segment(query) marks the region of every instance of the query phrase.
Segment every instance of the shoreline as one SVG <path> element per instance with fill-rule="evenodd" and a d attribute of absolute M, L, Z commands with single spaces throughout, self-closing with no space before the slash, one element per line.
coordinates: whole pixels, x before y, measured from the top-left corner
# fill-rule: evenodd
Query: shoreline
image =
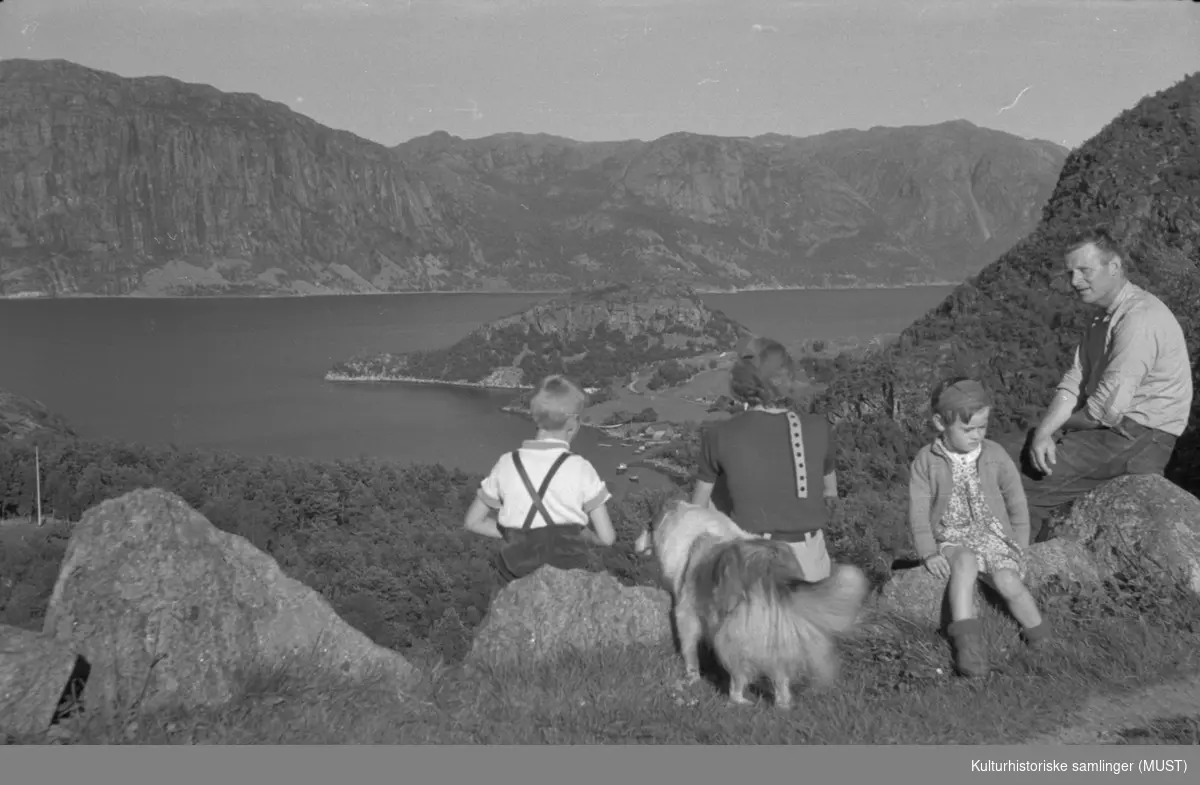
<path fill-rule="evenodd" d="M 360 383 L 364 382 L 381 383 L 393 383 L 478 389 L 492 391 L 500 391 L 519 392 L 535 389 L 530 385 L 504 385 L 481 382 L 454 381 L 425 379 L 414 377 L 376 374 L 360 376 L 351 376 L 347 374 L 330 371 L 323 376 L 325 381 L 348 383 Z"/>
<path fill-rule="evenodd" d="M 427 295 L 450 296 L 481 295 L 493 296 L 498 295 L 524 296 L 569 294 L 577 289 L 552 289 L 548 290 L 409 290 L 390 292 L 318 292 L 308 293 L 183 295 L 160 294 L 138 294 L 108 295 L 85 293 L 46 294 L 42 293 L 20 293 L 0 295 L 0 301 L 37 301 L 93 299 L 120 300 L 272 300 L 338 297 L 371 297 Z M 937 281 L 924 283 L 809 286 L 755 286 L 723 289 L 693 287 L 697 295 L 731 295 L 781 291 L 828 291 L 895 290 L 959 286 L 963 281 Z"/>

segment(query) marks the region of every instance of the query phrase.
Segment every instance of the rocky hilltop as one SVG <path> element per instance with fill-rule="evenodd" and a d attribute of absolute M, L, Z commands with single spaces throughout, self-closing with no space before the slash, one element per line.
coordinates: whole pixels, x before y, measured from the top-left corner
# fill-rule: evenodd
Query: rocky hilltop
<path fill-rule="evenodd" d="M 1062 165 L 1065 149 L 954 121 L 937 126 L 843 131 L 812 137 L 723 138 L 678 132 L 650 142 L 585 143 L 541 135 L 504 134 L 470 141 L 438 133 L 391 148 L 319 124 L 274 101 L 163 77 L 125 78 L 65 61 L 0 61 L 0 295 L 114 295 L 299 294 L 416 291 L 563 290 L 645 275 L 717 290 L 790 286 L 877 286 L 957 281 L 979 269 L 1031 229 Z"/>
<path fill-rule="evenodd" d="M 995 422 L 1002 427 L 1027 426 L 1043 411 L 1083 329 L 1086 309 L 1073 298 L 1060 274 L 1064 241 L 1075 230 L 1101 223 L 1109 225 L 1130 253 L 1133 280 L 1163 299 L 1183 325 L 1191 351 L 1196 384 L 1200 390 L 1200 71 L 1128 108 L 1069 156 L 1036 230 L 903 332 L 898 342 L 860 362 L 845 366 L 815 405 L 860 419 L 861 451 L 890 442 L 896 417 L 913 433 L 921 433 L 929 386 L 940 375 L 951 372 L 971 373 L 988 382 L 996 394 Z M 1179 442 L 1168 476 L 1193 492 L 1200 490 L 1200 448 L 1197 437 L 1200 397 L 1196 398 L 1190 428 Z"/>
<path fill-rule="evenodd" d="M 451 347 L 402 355 L 385 354 L 353 359 L 336 365 L 325 377 L 333 381 L 380 380 L 445 382 L 491 387 L 526 388 L 548 373 L 567 373 L 586 386 L 602 385 L 650 363 L 732 349 L 749 331 L 720 311 L 707 307 L 692 289 L 673 283 L 634 283 L 576 291 L 480 326 Z"/>

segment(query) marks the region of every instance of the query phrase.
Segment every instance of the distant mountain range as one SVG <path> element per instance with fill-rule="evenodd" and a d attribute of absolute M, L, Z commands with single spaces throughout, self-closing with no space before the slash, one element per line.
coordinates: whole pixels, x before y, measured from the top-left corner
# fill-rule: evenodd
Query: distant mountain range
<path fill-rule="evenodd" d="M 446 291 L 560 290 L 632 279 L 678 279 L 700 289 L 902 285 L 961 281 L 993 260 L 1034 227 L 1066 157 L 1064 148 L 954 121 L 933 126 L 838 131 L 811 137 L 726 138 L 678 132 L 653 141 L 586 143 L 542 135 L 505 134 L 467 141 L 440 132 L 390 148 L 317 123 L 280 103 L 163 77 L 125 78 L 65 61 L 0 60 L 0 295 L 120 295 L 293 294 Z"/>

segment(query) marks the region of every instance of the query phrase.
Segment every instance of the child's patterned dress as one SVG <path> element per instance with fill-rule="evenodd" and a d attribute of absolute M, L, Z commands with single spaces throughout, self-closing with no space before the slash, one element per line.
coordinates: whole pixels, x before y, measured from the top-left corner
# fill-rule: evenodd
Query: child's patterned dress
<path fill-rule="evenodd" d="M 944 556 L 946 550 L 953 546 L 963 546 L 975 552 L 981 573 L 993 574 L 1000 569 L 1012 569 L 1023 581 L 1025 568 L 1023 553 L 1015 541 L 1005 535 L 1003 526 L 988 506 L 980 486 L 977 462 L 981 453 L 981 447 L 965 454 L 949 450 L 939 438 L 933 445 L 934 452 L 948 459 L 952 468 L 953 492 L 937 533 L 940 551 Z"/>

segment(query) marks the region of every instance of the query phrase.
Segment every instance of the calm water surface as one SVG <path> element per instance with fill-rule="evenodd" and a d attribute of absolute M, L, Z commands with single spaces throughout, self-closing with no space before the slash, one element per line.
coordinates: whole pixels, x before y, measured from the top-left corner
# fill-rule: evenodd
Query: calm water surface
<path fill-rule="evenodd" d="M 82 436 L 268 454 L 329 458 L 375 455 L 407 462 L 438 462 L 476 472 L 486 471 L 498 455 L 530 434 L 527 421 L 499 411 L 511 393 L 393 384 L 340 384 L 323 381 L 324 372 L 334 363 L 359 353 L 408 351 L 449 345 L 483 322 L 520 310 L 545 297 L 540 295 L 427 295 L 423 294 L 275 299 L 101 299 L 0 301 L 0 388 L 40 400 L 69 419 Z M 947 296 L 950 286 L 892 290 L 762 292 L 705 296 L 705 301 L 756 331 L 788 342 L 896 332 Z M 630 457 L 627 449 L 598 447 L 599 433 L 585 429 L 576 445 L 610 479 L 617 463 Z"/>

